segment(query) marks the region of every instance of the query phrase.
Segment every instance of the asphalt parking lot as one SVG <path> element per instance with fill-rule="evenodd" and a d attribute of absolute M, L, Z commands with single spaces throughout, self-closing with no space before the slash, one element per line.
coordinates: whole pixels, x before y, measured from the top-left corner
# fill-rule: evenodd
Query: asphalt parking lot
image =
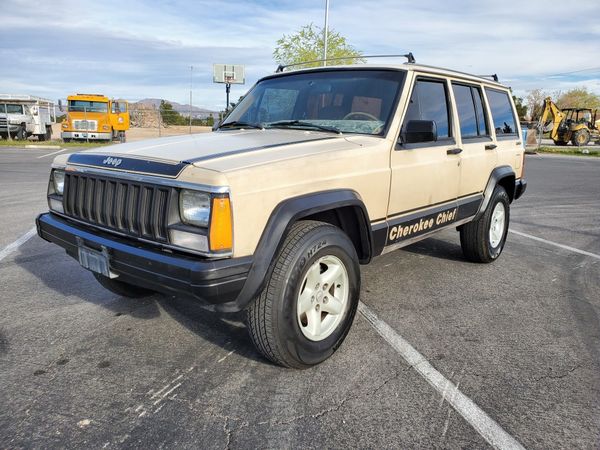
<path fill-rule="evenodd" d="M 362 308 L 346 341 L 333 358 L 315 368 L 303 371 L 285 370 L 263 360 L 252 347 L 240 315 L 226 316 L 206 312 L 192 301 L 158 295 L 142 300 L 124 299 L 102 289 L 88 272 L 59 248 L 31 235 L 35 215 L 46 210 L 45 191 L 52 150 L 22 150 L 2 148 L 0 152 L 0 286 L 0 448 L 59 447 L 114 448 L 120 447 L 235 448 L 489 448 L 481 413 L 466 416 L 455 409 L 457 390 L 440 391 L 431 386 L 420 368 L 406 360 L 392 340 L 401 337 L 469 400 L 477 404 L 494 426 L 527 448 L 598 448 L 600 437 L 600 159 L 541 156 L 527 156 L 526 174 L 529 184 L 526 195 L 512 206 L 511 232 L 502 257 L 492 265 L 476 265 L 463 260 L 457 233 L 447 231 L 407 248 L 380 257 L 363 269 Z M 374 326 L 374 315 L 387 327 L 387 341 Z"/>

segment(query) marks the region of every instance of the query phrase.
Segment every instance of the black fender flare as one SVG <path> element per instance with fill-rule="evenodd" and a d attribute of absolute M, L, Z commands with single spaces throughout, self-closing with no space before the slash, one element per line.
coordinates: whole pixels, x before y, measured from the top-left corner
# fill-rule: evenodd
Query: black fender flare
<path fill-rule="evenodd" d="M 369 261 L 372 255 L 373 241 L 369 218 L 365 205 L 358 193 L 349 189 L 339 189 L 308 194 L 284 200 L 275 207 L 267 222 L 253 256 L 253 262 L 243 287 L 235 301 L 230 305 L 222 305 L 221 310 L 238 311 L 245 308 L 260 292 L 263 288 L 273 261 L 283 242 L 287 231 L 292 224 L 298 220 L 328 210 L 349 206 L 358 208 L 361 213 L 361 229 L 368 241 L 369 258 L 360 260 L 364 263 Z"/>
<path fill-rule="evenodd" d="M 503 179 L 510 178 L 515 179 L 515 173 L 511 166 L 506 165 L 497 167 L 493 170 L 488 181 L 485 189 L 483 193 L 483 199 L 478 211 L 473 220 L 479 219 L 484 213 L 491 199 L 492 194 L 495 188 Z M 512 183 L 512 192 L 508 192 L 509 198 L 514 199 L 514 183 Z"/>

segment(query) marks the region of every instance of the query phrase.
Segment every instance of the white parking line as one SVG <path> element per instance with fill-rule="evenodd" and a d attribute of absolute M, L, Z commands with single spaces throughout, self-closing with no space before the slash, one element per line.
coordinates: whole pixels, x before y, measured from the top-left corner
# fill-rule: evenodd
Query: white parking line
<path fill-rule="evenodd" d="M 509 229 L 510 232 L 518 235 L 550 245 L 555 246 L 559 248 L 587 256 L 600 260 L 600 255 L 582 250 L 569 246 L 551 241 L 541 238 L 525 233 L 511 229 Z"/>
<path fill-rule="evenodd" d="M 17 240 L 10 244 L 0 251 L 0 262 L 11 253 L 18 249 L 22 245 L 35 235 L 37 231 L 35 226 Z"/>
<path fill-rule="evenodd" d="M 60 149 L 60 150 L 50 153 L 43 155 L 37 157 L 37 159 L 44 158 L 48 156 L 56 155 L 57 154 L 63 152 L 68 149 Z"/>
<path fill-rule="evenodd" d="M 373 311 L 363 303 L 359 302 L 359 312 L 366 318 L 381 337 L 397 351 L 406 361 L 412 367 L 440 394 L 444 396 L 446 401 L 493 447 L 499 449 L 525 449 L 522 445 L 502 428 L 497 422 L 490 417 L 470 399 L 461 392 L 456 385 L 447 379 L 439 372 L 412 346 L 386 323 L 379 319 Z"/>

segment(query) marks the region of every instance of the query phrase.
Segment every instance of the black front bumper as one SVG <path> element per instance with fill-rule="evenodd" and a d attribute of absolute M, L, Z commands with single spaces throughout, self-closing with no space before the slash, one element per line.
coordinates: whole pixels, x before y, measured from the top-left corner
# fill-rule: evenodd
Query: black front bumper
<path fill-rule="evenodd" d="M 64 248 L 71 257 L 78 259 L 78 238 L 88 247 L 99 250 L 104 246 L 109 251 L 110 270 L 117 274 L 119 280 L 167 294 L 183 295 L 200 300 L 207 309 L 226 312 L 238 311 L 244 308 L 250 300 L 240 294 L 246 282 L 252 263 L 252 258 L 248 257 L 217 260 L 208 260 L 188 255 L 168 253 L 152 247 L 75 223 L 51 213 L 45 213 L 37 217 L 36 223 L 39 236 Z"/>
<path fill-rule="evenodd" d="M 515 185 L 514 198 L 515 200 L 520 198 L 526 190 L 527 186 L 527 181 L 523 178 L 515 180 Z"/>

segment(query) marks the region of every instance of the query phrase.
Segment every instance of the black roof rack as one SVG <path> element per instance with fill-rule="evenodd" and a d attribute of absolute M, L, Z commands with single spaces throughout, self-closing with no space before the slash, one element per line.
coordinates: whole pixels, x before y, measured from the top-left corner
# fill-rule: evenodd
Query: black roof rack
<path fill-rule="evenodd" d="M 370 55 L 350 56 L 331 58 L 321 59 L 309 61 L 295 63 L 284 65 L 279 65 L 276 70 L 276 74 L 277 73 L 283 72 L 286 68 L 294 66 L 300 66 L 319 62 L 334 61 L 353 59 L 372 58 L 377 58 L 402 57 L 407 58 L 407 62 L 412 64 L 416 62 L 412 52 L 406 54 L 386 55 Z"/>
<path fill-rule="evenodd" d="M 479 77 L 484 78 L 491 78 L 493 81 L 498 82 L 499 82 L 498 75 L 496 74 L 493 74 L 489 75 L 478 75 Z"/>

